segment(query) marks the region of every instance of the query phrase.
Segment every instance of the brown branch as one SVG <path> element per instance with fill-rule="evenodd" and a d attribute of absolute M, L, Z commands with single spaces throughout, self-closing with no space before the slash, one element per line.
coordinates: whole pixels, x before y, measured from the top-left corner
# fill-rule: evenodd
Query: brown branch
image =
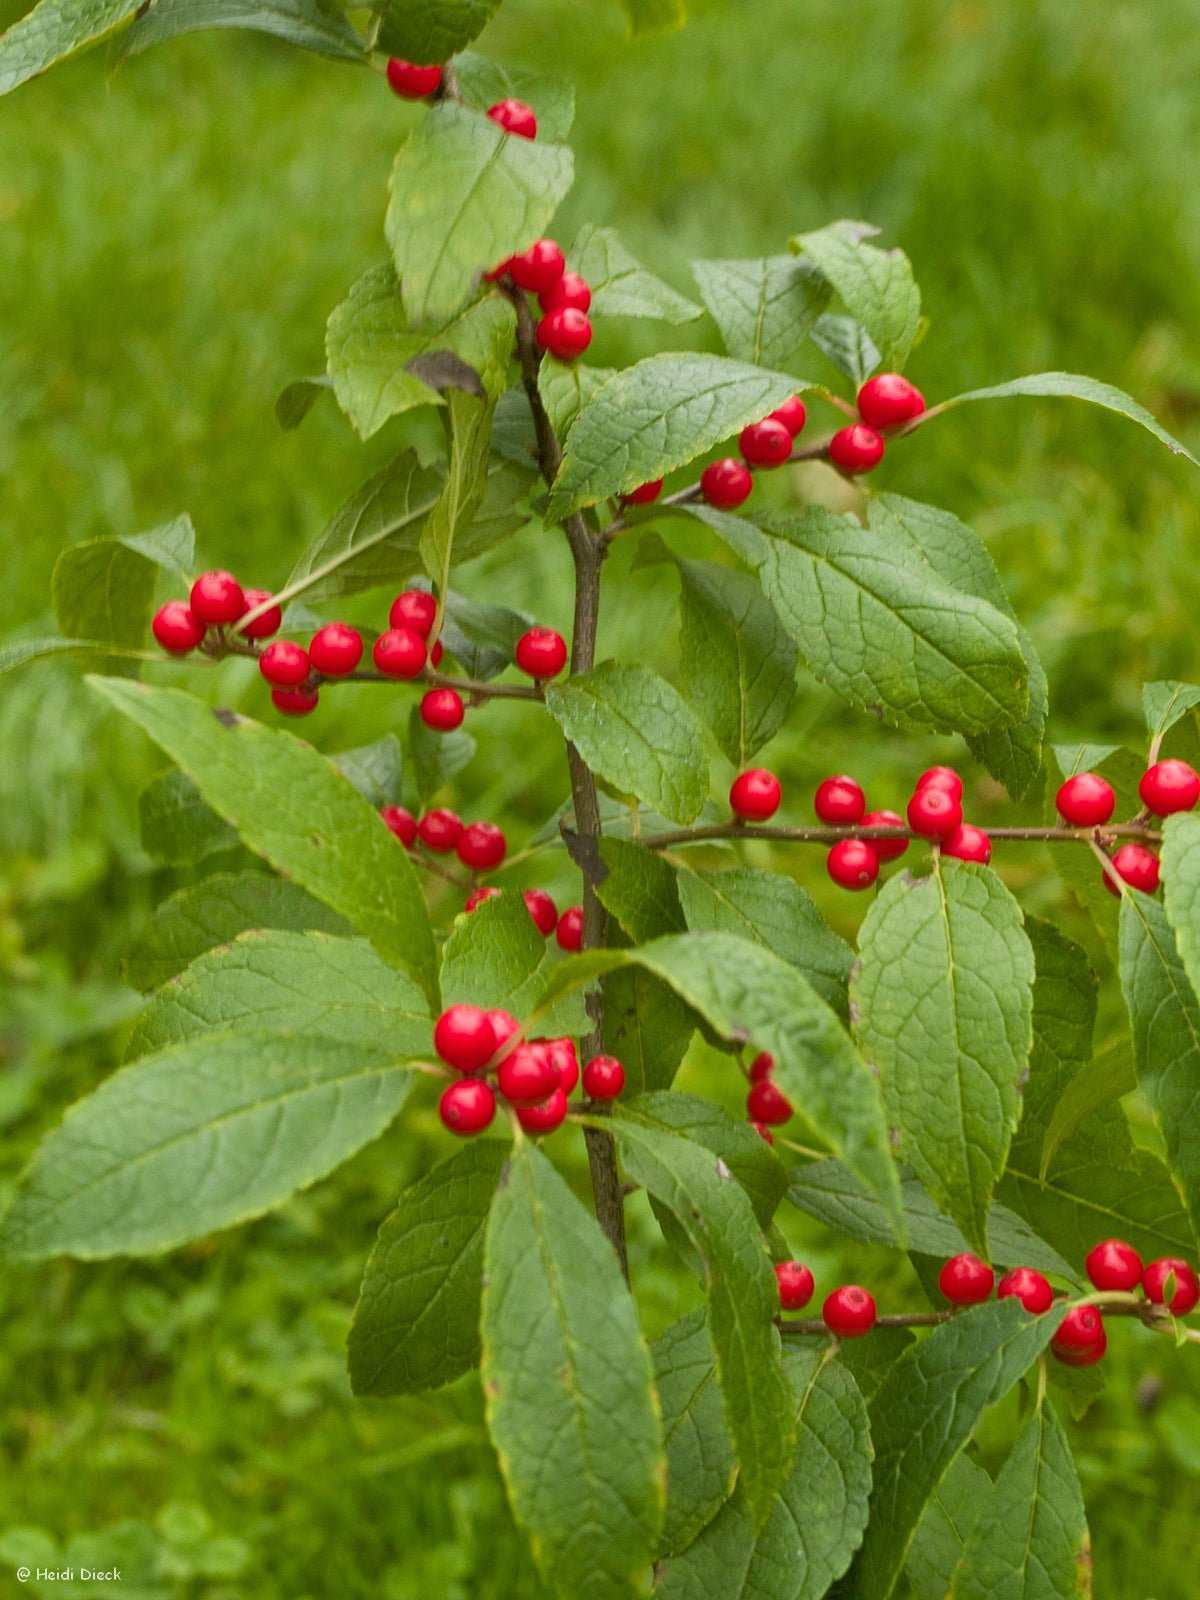
<path fill-rule="evenodd" d="M 1175 1319 L 1162 1307 L 1146 1301 L 1137 1301 L 1133 1295 L 1109 1295 L 1098 1293 L 1082 1297 L 1072 1303 L 1093 1305 L 1106 1316 L 1136 1318 L 1153 1331 L 1164 1333 L 1175 1333 Z M 942 1310 L 885 1314 L 878 1317 L 872 1329 L 938 1326 L 962 1314 L 958 1308 Z M 777 1318 L 776 1323 L 782 1336 L 807 1337 L 827 1335 L 831 1332 L 820 1317 L 787 1321 Z M 1185 1330 L 1191 1335 L 1195 1330 Z"/>
<path fill-rule="evenodd" d="M 307 681 L 313 688 L 352 682 L 384 683 L 393 685 L 416 684 L 453 689 L 476 702 L 497 699 L 540 701 L 545 697 L 538 688 L 517 684 L 503 684 L 448 675 L 427 668 L 412 677 L 404 678 L 370 669 L 357 669 L 353 672 L 332 677 L 313 671 Z M 201 648 L 212 660 L 219 660 L 229 655 L 258 660 L 262 652 L 256 646 L 227 637 L 214 640 L 211 647 L 207 640 Z"/>
<path fill-rule="evenodd" d="M 921 840 L 921 836 L 907 828 L 894 826 L 788 827 L 731 822 L 643 835 L 640 842 L 650 849 L 665 850 L 686 844 L 725 840 L 754 839 L 830 845 L 846 838 Z M 1133 838 L 1146 843 L 1160 843 L 1161 833 L 1138 821 L 1097 828 L 1043 827 L 998 827 L 985 829 L 991 840 L 1096 843 L 1111 838 Z"/>

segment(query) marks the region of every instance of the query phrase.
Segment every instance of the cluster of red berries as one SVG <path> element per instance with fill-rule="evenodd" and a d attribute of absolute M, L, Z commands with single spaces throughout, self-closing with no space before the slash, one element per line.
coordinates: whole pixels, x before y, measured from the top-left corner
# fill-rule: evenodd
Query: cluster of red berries
<path fill-rule="evenodd" d="M 434 1030 L 434 1043 L 438 1056 L 461 1076 L 443 1091 L 439 1105 L 440 1120 L 452 1132 L 465 1137 L 481 1133 L 493 1122 L 498 1094 L 511 1105 L 523 1131 L 544 1135 L 560 1126 L 569 1112 L 568 1100 L 581 1078 L 575 1044 L 568 1038 L 524 1040 L 520 1022 L 509 1013 L 460 1003 L 441 1013 Z M 589 1060 L 582 1072 L 583 1093 L 592 1101 L 610 1101 L 620 1096 L 626 1079 L 621 1063 L 613 1056 L 601 1055 Z"/>
<path fill-rule="evenodd" d="M 793 1116 L 793 1106 L 773 1080 L 775 1057 L 768 1052 L 760 1052 L 754 1058 L 747 1070 L 747 1076 L 750 1086 L 746 1101 L 747 1114 L 755 1129 L 768 1144 L 774 1144 L 772 1128 L 786 1123 Z"/>
<path fill-rule="evenodd" d="M 827 1296 L 822 1307 L 822 1319 L 829 1330 L 840 1338 L 857 1337 L 869 1333 L 877 1321 L 877 1308 L 873 1296 L 863 1287 L 856 1285 L 842 1285 Z M 775 1264 L 780 1306 L 785 1311 L 801 1310 L 809 1304 L 815 1288 L 814 1276 L 807 1266 L 797 1261 L 786 1261 Z"/>
<path fill-rule="evenodd" d="M 1193 809 L 1200 798 L 1200 775 L 1187 762 L 1177 759 L 1156 760 L 1144 773 L 1139 784 L 1139 794 L 1147 814 L 1160 818 Z M 1087 772 L 1071 776 L 1061 786 L 1056 797 L 1057 810 L 1065 822 L 1076 827 L 1101 828 L 1112 819 L 1117 797 L 1111 785 L 1097 773 Z M 1159 886 L 1160 869 L 1158 857 L 1146 846 L 1132 842 L 1119 846 L 1110 857 L 1111 870 L 1119 880 L 1145 893 L 1153 894 Z M 1109 871 L 1103 871 L 1103 881 L 1112 894 L 1121 892 Z"/>
<path fill-rule="evenodd" d="M 559 947 L 566 952 L 574 953 L 582 949 L 583 933 L 583 906 L 570 906 L 559 915 L 555 901 L 546 891 L 536 889 L 522 891 L 524 900 L 533 921 L 541 934 L 548 938 L 553 934 Z M 472 890 L 466 900 L 465 911 L 472 914 L 481 903 L 501 895 L 502 891 L 493 885 Z"/>
<path fill-rule="evenodd" d="M 700 487 L 705 502 L 719 509 L 735 509 L 747 499 L 753 487 L 752 468 L 769 469 L 785 464 L 791 457 L 795 440 L 803 430 L 807 419 L 806 407 L 800 396 L 794 396 L 763 419 L 744 428 L 739 437 L 740 458 L 728 457 L 712 462 L 701 472 Z M 654 485 L 647 485 L 625 498 L 633 504 L 646 503 L 641 497 Z"/>
<path fill-rule="evenodd" d="M 535 336 L 539 347 L 563 361 L 576 360 L 591 344 L 592 327 L 587 314 L 592 298 L 590 287 L 581 275 L 567 270 L 564 253 L 555 241 L 542 237 L 522 253 L 512 256 L 484 275 L 487 282 L 506 282 L 537 297 L 543 315 L 536 325 Z"/>
<path fill-rule="evenodd" d="M 437 64 L 423 65 L 392 57 L 386 64 L 386 77 L 390 86 L 399 97 L 410 100 L 428 99 L 439 93 L 443 83 L 443 68 Z M 533 140 L 537 133 L 537 119 L 533 109 L 524 102 L 516 99 L 504 99 L 488 109 L 487 116 L 509 133 Z"/>

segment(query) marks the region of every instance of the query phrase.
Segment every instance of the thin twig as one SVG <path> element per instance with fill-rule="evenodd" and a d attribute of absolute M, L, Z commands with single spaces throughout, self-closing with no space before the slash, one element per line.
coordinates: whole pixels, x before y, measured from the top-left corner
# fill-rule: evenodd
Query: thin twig
<path fill-rule="evenodd" d="M 846 838 L 919 841 L 921 837 L 908 828 L 895 826 L 789 827 L 731 822 L 643 835 L 640 842 L 650 849 L 667 850 L 686 844 L 725 840 L 751 839 L 830 845 Z M 1146 843 L 1159 843 L 1162 833 L 1137 820 L 1123 824 L 1107 825 L 1102 828 L 1038 827 L 998 827 L 985 830 L 991 840 L 1096 843 L 1107 838 L 1133 838 Z"/>

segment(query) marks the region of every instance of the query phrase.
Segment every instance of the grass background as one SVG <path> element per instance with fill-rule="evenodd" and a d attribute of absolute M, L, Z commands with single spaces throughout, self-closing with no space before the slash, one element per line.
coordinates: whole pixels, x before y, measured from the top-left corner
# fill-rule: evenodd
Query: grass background
<path fill-rule="evenodd" d="M 933 328 L 910 368 L 930 398 L 1044 367 L 1086 371 L 1130 390 L 1194 447 L 1200 444 L 1200 108 L 1195 4 L 1026 0 L 999 7 L 942 0 L 699 1 L 685 31 L 629 46 L 611 0 L 509 0 L 479 47 L 577 80 L 577 183 L 557 232 L 603 222 L 687 293 L 689 257 L 778 252 L 789 234 L 841 215 L 870 218 L 913 257 Z M 283 382 L 321 367 L 323 318 L 382 247 L 384 186 L 395 147 L 414 118 L 374 77 L 238 34 L 169 44 L 107 78 L 96 54 L 0 101 L 0 636 L 46 629 L 52 561 L 63 544 L 193 514 L 206 560 L 274 584 L 338 503 L 387 455 L 391 433 L 363 448 L 325 402 L 296 434 L 279 433 L 270 406 Z M 155 1261 L 8 1269 L 1 1280 L 0 1573 L 31 1548 L 123 1560 L 148 1597 L 505 1600 L 541 1594 L 507 1518 L 473 1383 L 411 1402 L 364 1406 L 348 1397 L 342 1347 L 366 1250 L 399 1188 L 446 1149 L 429 1101 L 333 1180 L 265 1221 Z M 878 481 L 955 509 L 986 536 L 1051 676 L 1053 739 L 1141 742 L 1140 683 L 1195 674 L 1199 481 L 1150 439 L 1088 407 L 1018 400 L 956 413 L 890 456 Z M 118 953 L 150 906 L 176 882 L 138 851 L 135 796 L 159 765 L 144 744 L 100 713 L 70 670 L 37 667 L 0 689 L 0 1200 L 41 1131 L 117 1061 L 132 998 L 119 982 Z M 1089 1497 L 1099 1600 L 1192 1600 L 1190 1537 L 1200 1505 L 1200 1384 L 1196 1364 L 1134 1328 L 1116 1329 L 1106 1393 L 1071 1431 Z M 926 761 L 964 758 L 954 741 L 915 742 L 865 722 L 810 686 L 770 755 L 794 796 L 840 767 L 869 778 L 874 804 L 896 805 Z M 449 796 L 470 816 L 496 815 L 520 845 L 566 792 L 560 751 L 530 712 L 479 716 L 480 753 Z M 604 651 L 671 660 L 675 592 L 661 568 L 634 572 L 623 549 L 608 573 Z M 466 572 L 462 586 L 566 623 L 568 570 L 560 544 L 532 533 Z M 851 1251 L 790 1215 L 785 1228 L 823 1280 L 847 1273 L 901 1304 L 920 1295 L 905 1264 L 882 1252 Z M 304 730 L 326 749 L 347 748 L 403 724 L 408 707 L 369 691 L 332 697 Z M 634 1272 L 652 1329 L 688 1308 L 696 1294 L 633 1207 Z M 1028 908 L 1079 924 L 1040 851 L 1016 848 L 1000 864 Z M 667 342 L 670 330 L 621 323 L 599 331 L 596 358 L 625 360 Z M 236 663 L 195 685 L 257 711 L 264 697 Z M 845 932 L 862 906 L 829 893 L 816 855 L 794 867 Z M 684 1068 L 690 1085 L 736 1098 L 727 1067 L 701 1053 Z M 984 1460 L 995 1467 L 1011 1435 L 1016 1400 L 984 1430 Z M 971 806 L 984 821 L 1013 811 L 978 771 Z M 566 863 L 548 857 L 527 878 L 572 899 Z M 1119 999 L 1107 974 L 1101 1034 L 1120 1028 Z M 560 1152 L 580 1170 L 573 1133 Z"/>

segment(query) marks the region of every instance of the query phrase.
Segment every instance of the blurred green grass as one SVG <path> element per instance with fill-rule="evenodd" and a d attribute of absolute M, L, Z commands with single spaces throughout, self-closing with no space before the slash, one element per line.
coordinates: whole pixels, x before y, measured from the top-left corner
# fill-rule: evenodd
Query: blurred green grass
<path fill-rule="evenodd" d="M 689 293 L 688 258 L 780 251 L 789 234 L 844 214 L 877 221 L 913 258 L 933 325 L 911 368 L 930 398 L 1044 367 L 1086 371 L 1130 390 L 1195 447 L 1200 440 L 1200 115 L 1196 5 L 1033 0 L 1002 7 L 932 0 L 701 1 L 685 31 L 629 47 L 607 0 L 508 0 L 481 47 L 546 70 L 563 58 L 578 82 L 577 181 L 558 233 L 589 220 L 617 227 L 644 259 Z M 382 247 L 384 188 L 394 149 L 413 118 L 372 76 L 236 35 L 178 42 L 106 76 L 96 55 L 0 100 L 0 522 L 6 549 L 0 635 L 46 624 L 50 569 L 63 544 L 193 513 L 206 557 L 268 584 L 388 450 L 387 432 L 364 450 L 325 402 L 294 435 L 279 433 L 270 406 L 283 382 L 321 367 L 323 318 Z M 425 1104 L 330 1184 L 267 1220 L 161 1261 L 12 1270 L 0 1286 L 0 1383 L 13 1405 L 1 1428 L 0 1528 L 43 1527 L 61 1541 L 130 1520 L 158 1558 L 167 1595 L 507 1600 L 540 1593 L 506 1517 L 472 1385 L 403 1406 L 351 1402 L 341 1346 L 369 1241 L 398 1189 L 445 1146 Z M 879 480 L 954 509 L 984 532 L 1051 675 L 1053 738 L 1138 741 L 1141 682 L 1197 674 L 1193 620 L 1200 609 L 1196 480 L 1153 442 L 1088 408 L 1024 401 L 959 412 L 892 454 Z M 117 1061 L 128 997 L 116 978 L 120 946 L 170 879 L 137 851 L 136 792 L 157 766 L 143 744 L 102 716 L 72 673 L 39 667 L 0 689 L 0 1132 L 7 1183 L 45 1125 Z M 1185 1357 L 1119 1328 L 1107 1394 L 1073 1432 L 1090 1496 L 1098 1600 L 1145 1599 L 1145 1552 L 1154 1549 L 1156 1600 L 1194 1595 L 1187 1537 L 1200 1505 L 1195 1430 L 1200 1384 Z M 897 804 L 920 764 L 960 754 L 951 741 L 914 742 L 850 715 L 822 690 L 807 689 L 772 754 L 794 795 L 837 766 L 859 771 L 879 804 Z M 561 752 L 532 715 L 478 717 L 480 752 L 454 791 L 470 815 L 499 815 L 519 846 L 566 791 Z M 619 549 L 606 578 L 605 651 L 671 655 L 674 581 Z M 566 621 L 568 568 L 560 543 L 531 535 L 466 572 L 462 587 Z M 907 1269 L 883 1252 L 847 1252 L 792 1214 L 787 1233 L 827 1277 L 867 1277 L 896 1302 L 919 1293 Z M 694 1295 L 634 1208 L 635 1274 L 652 1328 L 689 1306 Z M 397 723 L 395 706 L 367 692 L 325 706 L 304 730 L 327 748 L 349 748 Z M 1003 870 L 1031 910 L 1073 918 L 1041 853 L 1012 851 Z M 154 673 L 259 709 L 253 677 L 235 665 L 213 679 L 167 667 Z M 627 325 L 601 330 L 597 359 L 643 354 L 669 331 Z M 795 868 L 847 932 L 860 908 L 828 892 L 816 857 Z M 737 1090 L 702 1051 L 683 1081 L 727 1097 Z M 976 779 L 971 796 L 981 817 L 1008 810 L 992 786 Z M 999 1461 L 1011 1419 L 1002 1415 L 983 1441 L 990 1465 Z M 550 861 L 537 877 L 565 897 L 572 875 Z M 519 748 L 523 784 L 514 798 L 509 765 Z"/>

